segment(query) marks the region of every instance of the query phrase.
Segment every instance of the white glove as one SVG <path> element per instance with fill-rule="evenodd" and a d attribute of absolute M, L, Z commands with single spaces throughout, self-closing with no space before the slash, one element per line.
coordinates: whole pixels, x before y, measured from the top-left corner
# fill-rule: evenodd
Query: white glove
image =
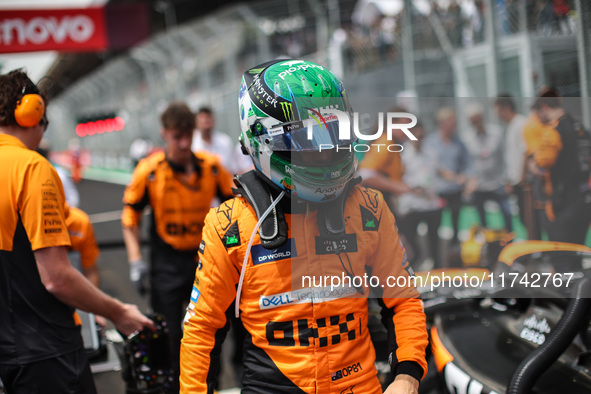
<path fill-rule="evenodd" d="M 142 297 L 146 293 L 149 286 L 149 280 L 148 276 L 149 270 L 148 265 L 142 260 L 138 260 L 136 261 L 130 262 L 130 279 L 139 293 Z"/>

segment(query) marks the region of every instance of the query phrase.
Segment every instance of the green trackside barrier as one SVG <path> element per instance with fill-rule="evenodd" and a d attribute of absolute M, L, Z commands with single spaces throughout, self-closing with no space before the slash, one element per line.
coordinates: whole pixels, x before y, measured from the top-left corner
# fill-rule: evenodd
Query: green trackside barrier
<path fill-rule="evenodd" d="M 460 231 L 469 229 L 472 225 L 481 223 L 476 209 L 472 206 L 464 206 L 461 210 L 459 220 Z M 499 212 L 487 212 L 487 221 L 491 229 L 500 229 L 504 228 L 504 220 L 502 214 Z M 527 239 L 527 232 L 518 217 L 514 215 L 512 221 L 513 229 L 518 239 Z M 451 212 L 445 208 L 442 215 L 441 227 L 452 228 Z M 588 230 L 585 242 L 586 246 L 591 247 L 591 231 Z M 544 234 L 544 239 L 547 239 Z"/>
<path fill-rule="evenodd" d="M 127 185 L 131 180 L 132 172 L 123 170 L 101 168 L 99 167 L 88 167 L 83 170 L 83 178 L 91 180 L 100 181 L 118 184 L 123 185 Z"/>

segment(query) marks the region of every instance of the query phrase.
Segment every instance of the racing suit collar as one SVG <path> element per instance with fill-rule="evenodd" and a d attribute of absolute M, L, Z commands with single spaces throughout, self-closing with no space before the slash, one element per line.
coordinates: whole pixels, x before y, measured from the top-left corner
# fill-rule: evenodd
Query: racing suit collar
<path fill-rule="evenodd" d="M 168 164 L 174 173 L 186 173 L 186 167 L 183 165 L 176 163 L 171 160 L 166 156 L 165 155 L 165 159 Z M 194 167 L 195 172 L 197 173 L 198 177 L 201 177 L 202 171 L 201 164 L 201 160 L 194 155 L 192 155 L 192 163 Z"/>

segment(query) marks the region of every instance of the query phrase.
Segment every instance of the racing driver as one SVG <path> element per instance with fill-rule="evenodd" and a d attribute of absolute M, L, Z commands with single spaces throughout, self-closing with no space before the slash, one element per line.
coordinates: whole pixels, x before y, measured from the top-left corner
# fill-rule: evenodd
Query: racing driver
<path fill-rule="evenodd" d="M 409 283 L 413 274 L 399 240 L 394 218 L 379 192 L 359 186 L 355 173 L 357 166 L 351 139 L 338 128 L 344 113 L 351 119 L 351 110 L 341 81 L 323 66 L 302 60 L 275 60 L 247 70 L 243 75 L 239 103 L 243 150 L 251 157 L 256 169 L 235 178 L 237 197 L 212 209 L 206 217 L 193 289 L 185 321 L 181 352 L 181 393 L 213 393 L 220 357 L 219 349 L 229 325 L 225 313 L 233 301 L 247 331 L 244 349 L 243 393 L 383 393 L 374 367 L 375 353 L 367 327 L 368 315 L 367 297 L 379 291 L 383 320 L 390 333 L 390 366 L 395 379 L 387 388 L 387 394 L 418 393 L 419 380 L 427 373 L 425 351 L 428 341 L 424 311 L 417 290 L 409 285 L 400 287 L 359 283 L 363 275 L 398 278 L 397 283 Z M 322 278 L 342 278 L 344 283 L 334 286 L 320 283 Z M 342 111 L 331 115 L 327 109 Z"/>

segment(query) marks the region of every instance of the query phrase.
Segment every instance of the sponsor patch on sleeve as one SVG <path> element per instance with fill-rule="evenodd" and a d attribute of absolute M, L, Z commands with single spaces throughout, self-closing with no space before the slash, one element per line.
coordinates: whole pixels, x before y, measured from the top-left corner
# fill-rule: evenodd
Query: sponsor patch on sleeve
<path fill-rule="evenodd" d="M 223 244 L 227 248 L 234 247 L 240 245 L 241 241 L 240 238 L 240 234 L 237 221 L 234 221 L 227 231 L 226 232 L 222 239 Z"/>
<path fill-rule="evenodd" d="M 196 304 L 201 294 L 195 283 L 194 285 L 191 294 L 190 301 L 192 304 Z"/>
<path fill-rule="evenodd" d="M 362 224 L 363 231 L 378 231 L 380 223 L 381 215 L 379 220 L 371 211 L 364 207 L 360 205 Z"/>

